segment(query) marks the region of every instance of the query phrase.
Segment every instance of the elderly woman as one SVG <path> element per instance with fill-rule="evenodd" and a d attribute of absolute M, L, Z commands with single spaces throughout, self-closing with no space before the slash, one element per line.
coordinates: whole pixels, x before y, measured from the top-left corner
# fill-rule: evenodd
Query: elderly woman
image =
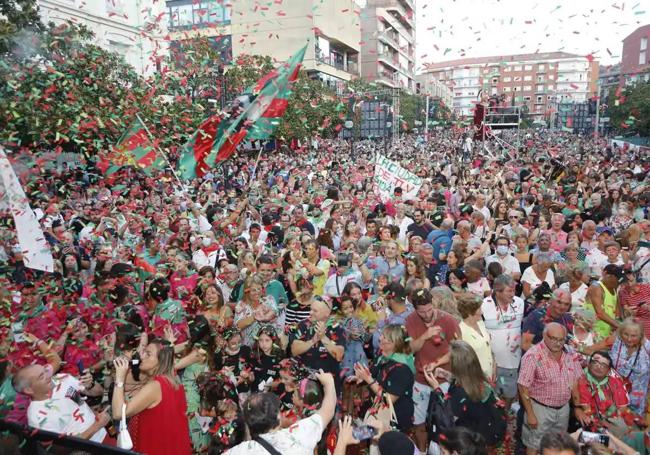
<path fill-rule="evenodd" d="M 645 338 L 642 325 L 630 318 L 626 318 L 620 325 L 610 353 L 613 363 L 612 365 L 628 386 L 630 404 L 630 408 L 636 415 L 645 416 L 648 391 L 648 385 L 650 377 L 650 356 L 648 352 L 650 345 Z"/>
<path fill-rule="evenodd" d="M 528 298 L 533 292 L 539 286 L 545 281 L 552 290 L 555 286 L 555 280 L 553 271 L 551 268 L 553 264 L 552 254 L 539 252 L 533 255 L 533 265 L 524 271 L 521 280 L 524 297 Z"/>
<path fill-rule="evenodd" d="M 561 255 L 564 260 L 557 263 L 556 266 L 556 279 L 558 283 L 563 283 L 569 280 L 568 275 L 568 269 L 576 265 L 585 262 L 579 259 L 579 254 L 580 248 L 578 242 L 574 243 L 567 244 L 567 245 Z"/>
<path fill-rule="evenodd" d="M 490 335 L 482 318 L 482 300 L 476 296 L 471 294 L 464 294 L 458 298 L 458 311 L 463 319 L 459 324 L 461 339 L 466 342 L 473 348 L 476 353 L 485 377 L 493 383 L 496 373 L 496 365 L 490 343 Z"/>
<path fill-rule="evenodd" d="M 586 297 L 588 289 L 587 283 L 589 279 L 588 266 L 582 262 L 578 262 L 569 266 L 566 271 L 566 277 L 569 280 L 558 287 L 567 291 L 571 294 L 572 301 L 571 312 L 574 312 L 584 307 Z"/>

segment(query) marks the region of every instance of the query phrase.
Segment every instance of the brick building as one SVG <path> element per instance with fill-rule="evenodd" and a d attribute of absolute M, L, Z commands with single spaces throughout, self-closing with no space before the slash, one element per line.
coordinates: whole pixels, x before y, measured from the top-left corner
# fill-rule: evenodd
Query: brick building
<path fill-rule="evenodd" d="M 626 85 L 641 80 L 650 81 L 650 50 L 648 44 L 650 40 L 650 24 L 638 28 L 623 40 L 623 48 L 621 64 L 621 85 Z"/>
<path fill-rule="evenodd" d="M 533 120 L 544 120 L 556 102 L 571 102 L 580 103 L 588 100 L 596 94 L 599 67 L 597 62 L 578 55 L 561 52 L 553 52 L 477 58 L 467 58 L 425 65 L 424 72 L 450 87 L 453 93 L 453 108 L 457 115 L 471 116 L 473 108 L 478 99 L 479 91 L 484 89 L 491 95 L 506 95 L 511 105 L 526 106 Z"/>

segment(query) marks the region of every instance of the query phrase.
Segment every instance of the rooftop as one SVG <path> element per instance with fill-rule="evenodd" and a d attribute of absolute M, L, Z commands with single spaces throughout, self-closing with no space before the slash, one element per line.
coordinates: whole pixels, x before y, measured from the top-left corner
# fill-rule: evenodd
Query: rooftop
<path fill-rule="evenodd" d="M 435 63 L 427 63 L 423 64 L 425 72 L 436 70 L 449 67 L 454 67 L 474 65 L 480 65 L 523 62 L 530 61 L 562 59 L 587 57 L 564 52 L 549 52 L 547 53 L 536 53 L 495 56 L 459 59 Z"/>

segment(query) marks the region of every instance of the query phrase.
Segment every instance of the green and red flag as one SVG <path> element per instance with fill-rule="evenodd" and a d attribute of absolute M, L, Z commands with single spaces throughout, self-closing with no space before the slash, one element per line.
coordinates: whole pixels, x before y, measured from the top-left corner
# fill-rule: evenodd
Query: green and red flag
<path fill-rule="evenodd" d="M 166 164 L 164 159 L 156 152 L 156 147 L 149 137 L 145 126 L 138 117 L 133 124 L 120 138 L 115 146 L 105 155 L 100 160 L 97 166 L 106 176 L 109 176 L 125 166 L 132 166 L 142 170 L 145 174 L 150 175 L 155 170 L 160 170 L 164 168 Z"/>
<path fill-rule="evenodd" d="M 252 139 L 265 139 L 270 136 L 287 108 L 291 85 L 296 79 L 307 47 L 306 45 L 289 60 L 257 81 L 255 85 L 238 97 L 238 103 L 232 106 L 228 116 L 215 116 L 206 120 L 183 148 L 179 162 L 178 172 L 182 179 L 191 179 L 202 176 L 217 164 L 226 160 L 235 152 L 237 145 L 245 138 Z"/>

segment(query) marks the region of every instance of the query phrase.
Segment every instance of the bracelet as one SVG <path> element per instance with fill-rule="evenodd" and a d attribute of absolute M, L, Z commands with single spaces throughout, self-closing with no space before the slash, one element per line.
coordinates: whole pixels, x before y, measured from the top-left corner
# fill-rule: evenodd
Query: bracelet
<path fill-rule="evenodd" d="M 367 385 L 369 386 L 367 387 L 371 387 L 372 385 L 377 383 L 377 381 L 373 379 L 373 381 Z"/>
<path fill-rule="evenodd" d="M 117 382 L 116 380 L 115 384 L 115 388 L 123 388 L 124 386 L 124 382 Z"/>

